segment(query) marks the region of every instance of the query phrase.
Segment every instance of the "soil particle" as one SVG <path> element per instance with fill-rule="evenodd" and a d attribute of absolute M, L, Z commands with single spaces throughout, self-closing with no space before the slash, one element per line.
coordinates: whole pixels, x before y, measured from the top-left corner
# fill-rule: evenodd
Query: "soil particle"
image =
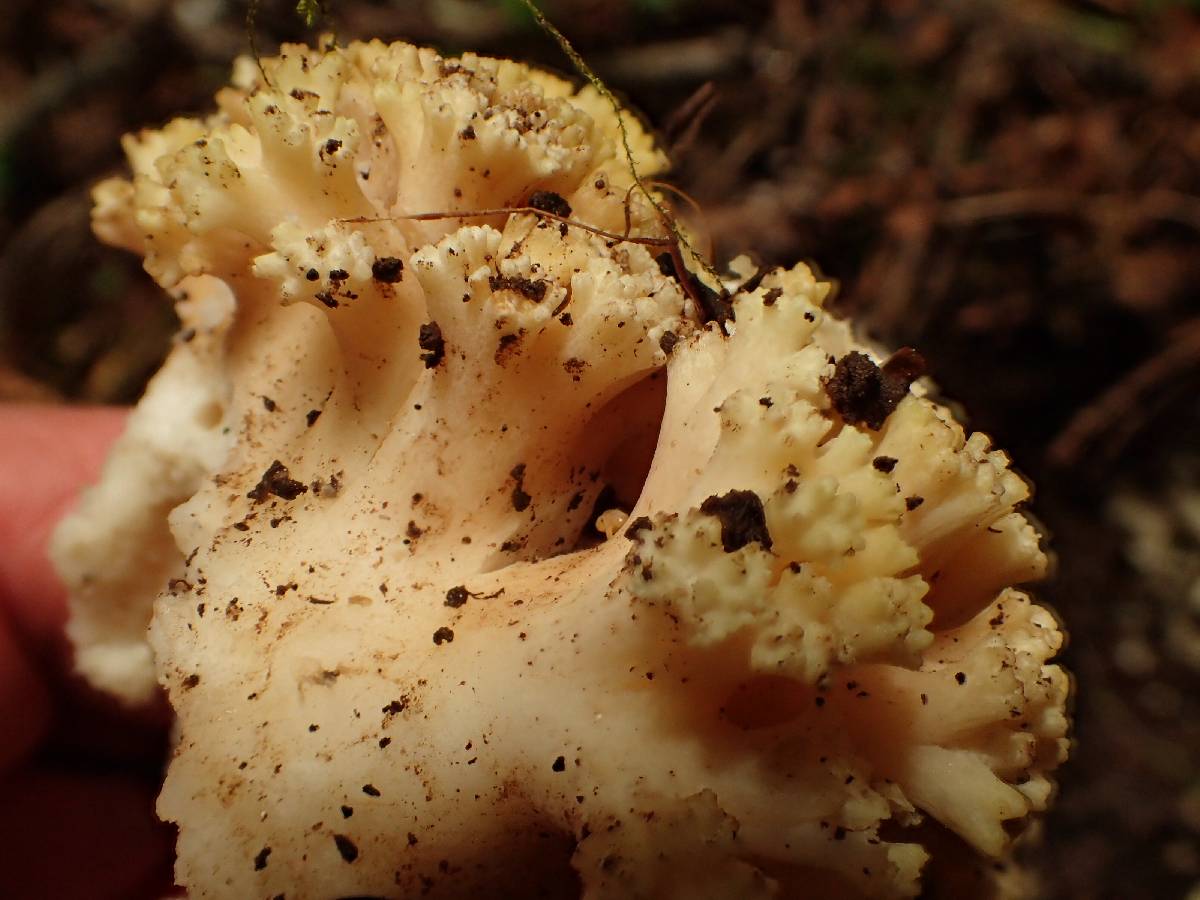
<path fill-rule="evenodd" d="M 757 494 L 748 490 L 732 490 L 722 496 L 712 495 L 701 504 L 700 510 L 703 514 L 716 516 L 721 523 L 722 543 L 725 552 L 733 552 L 752 542 L 758 542 L 766 549 L 771 549 L 772 541 L 765 520 L 765 511 L 761 500 Z"/>
<path fill-rule="evenodd" d="M 339 853 L 345 862 L 350 863 L 354 863 L 357 859 L 359 855 L 359 851 L 357 845 L 347 836 L 340 834 L 334 834 L 333 838 Z"/>
<path fill-rule="evenodd" d="M 498 365 L 503 366 L 512 355 L 518 351 L 523 332 L 515 334 L 505 334 L 500 337 L 495 351 L 493 357 L 494 362 Z"/>
<path fill-rule="evenodd" d="M 549 191 L 535 191 L 528 199 L 526 206 L 564 218 L 569 218 L 572 214 L 572 209 L 568 202 L 559 194 Z"/>
<path fill-rule="evenodd" d="M 425 351 L 420 355 L 426 369 L 433 369 L 441 362 L 445 355 L 445 342 L 439 325 L 433 321 L 420 325 L 418 342 L 420 349 Z"/>
<path fill-rule="evenodd" d="M 651 520 L 646 516 L 640 516 L 631 523 L 625 531 L 625 537 L 632 540 L 643 530 L 651 530 L 653 526 Z"/>
<path fill-rule="evenodd" d="M 534 280 L 518 276 L 493 275 L 489 277 L 489 287 L 494 292 L 505 290 L 509 290 L 520 294 L 533 302 L 541 302 L 545 297 L 548 287 L 547 282 L 540 280 Z"/>
<path fill-rule="evenodd" d="M 285 500 L 292 500 L 309 490 L 308 486 L 291 478 L 288 468 L 276 459 L 264 473 L 259 482 L 246 496 L 258 503 L 264 502 L 268 497 L 273 495 Z"/>
<path fill-rule="evenodd" d="M 872 464 L 875 469 L 884 473 L 891 473 L 894 469 L 898 462 L 897 458 L 885 456 L 878 456 L 873 459 Z"/>
<path fill-rule="evenodd" d="M 526 468 L 525 463 L 519 463 L 511 470 L 510 474 L 516 483 L 512 490 L 511 497 L 512 506 L 516 511 L 521 512 L 528 508 L 532 500 L 531 495 L 524 490 L 523 485 Z"/>
<path fill-rule="evenodd" d="M 834 373 L 825 380 L 825 390 L 833 407 L 849 425 L 865 424 L 870 430 L 879 430 L 889 416 L 908 393 L 911 384 L 924 370 L 922 358 L 914 351 L 906 349 L 898 352 L 881 368 L 863 352 L 852 351 L 836 361 Z"/>
<path fill-rule="evenodd" d="M 372 265 L 372 277 L 377 281 L 388 284 L 393 284 L 402 281 L 404 265 L 400 258 L 389 256 L 376 259 Z"/>

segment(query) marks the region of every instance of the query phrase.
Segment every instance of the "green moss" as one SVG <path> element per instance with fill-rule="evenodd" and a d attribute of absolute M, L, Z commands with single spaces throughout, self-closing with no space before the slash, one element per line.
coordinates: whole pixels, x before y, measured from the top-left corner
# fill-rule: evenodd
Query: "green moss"
<path fill-rule="evenodd" d="M 327 13 L 327 4 L 328 0 L 298 0 L 296 7 L 296 13 L 302 18 L 307 28 L 313 28 L 319 20 L 325 17 Z"/>

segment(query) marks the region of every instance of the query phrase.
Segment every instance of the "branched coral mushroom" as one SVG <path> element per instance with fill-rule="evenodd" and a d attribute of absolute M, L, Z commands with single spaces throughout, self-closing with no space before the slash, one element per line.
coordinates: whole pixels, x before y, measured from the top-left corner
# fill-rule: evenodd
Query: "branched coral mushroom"
<path fill-rule="evenodd" d="M 1004 457 L 911 386 L 921 370 L 911 351 L 882 362 L 821 308 L 829 289 L 805 267 L 729 276 L 733 319 L 708 325 L 660 250 L 666 227 L 631 184 L 613 112 L 596 93 L 513 63 L 377 43 L 314 50 L 292 45 L 259 68 L 244 61 L 208 120 L 179 120 L 126 141 L 135 177 L 99 185 L 95 221 L 101 237 L 144 254 L 148 271 L 176 296 L 183 328 L 96 487 L 56 536 L 57 563 L 72 585 L 79 666 L 96 683 L 136 703 L 164 685 L 177 714 L 177 745 L 158 808 L 179 826 L 178 880 L 193 897 L 626 897 L 915 896 L 933 833 L 943 826 L 988 858 L 1004 854 L 1011 825 L 1046 806 L 1065 747 L 1067 676 L 1048 662 L 1062 643 L 1054 618 L 1011 585 L 1039 578 L 1046 565 L 1035 531 L 1016 508 L 1029 494 Z M 636 164 L 648 175 L 666 162 L 630 121 Z M 660 244 L 615 239 L 627 229 Z"/>

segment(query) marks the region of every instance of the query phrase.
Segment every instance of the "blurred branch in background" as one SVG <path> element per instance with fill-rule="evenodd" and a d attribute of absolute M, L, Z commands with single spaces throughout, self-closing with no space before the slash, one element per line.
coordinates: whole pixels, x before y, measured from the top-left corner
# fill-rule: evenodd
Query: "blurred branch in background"
<path fill-rule="evenodd" d="M 1200 571 L 1195 494 L 1200 460 L 1200 71 L 1200 2 L 1183 0 L 545 0 L 542 5 L 610 86 L 657 122 L 678 163 L 672 180 L 701 204 L 718 262 L 745 250 L 772 264 L 810 258 L 841 285 L 836 303 L 886 343 L 917 345 L 932 362 L 935 376 L 1016 458 L 1040 486 L 1037 509 L 1056 535 L 1062 571 L 1050 597 L 1073 628 L 1070 663 L 1087 683 L 1078 708 L 1080 745 L 1041 854 L 1049 896 L 1177 897 L 1200 882 L 1200 602 L 1182 600 L 1192 582 L 1163 574 Z M 174 326 L 169 305 L 130 256 L 100 247 L 88 233 L 88 186 L 120 166 L 120 134 L 207 107 L 235 55 L 248 50 L 244 3 L 230 0 L 10 0 L 1 21 L 0 91 L 0 398 L 129 401 L 154 369 Z M 571 66 L 514 0 L 335 0 L 327 22 L 342 39 L 376 36 L 519 57 L 565 72 Z M 261 49 L 310 36 L 290 0 L 262 0 L 256 22 Z"/>

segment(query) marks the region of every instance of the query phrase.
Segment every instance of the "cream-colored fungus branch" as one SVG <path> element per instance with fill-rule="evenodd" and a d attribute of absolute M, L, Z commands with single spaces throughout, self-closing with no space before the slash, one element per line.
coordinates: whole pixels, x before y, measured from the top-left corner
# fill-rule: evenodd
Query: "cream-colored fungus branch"
<path fill-rule="evenodd" d="M 1041 577 L 1047 562 L 1020 508 L 1029 491 L 998 453 L 910 385 L 921 373 L 911 352 L 880 360 L 822 307 L 829 289 L 805 267 L 729 277 L 733 317 L 709 323 L 661 250 L 666 226 L 631 177 L 613 111 L 598 93 L 516 63 L 378 43 L 286 48 L 274 59 L 240 63 L 214 114 L 126 139 L 133 175 L 96 188 L 98 235 L 144 255 L 148 272 L 176 297 L 183 328 L 96 486 L 58 532 L 53 553 L 72 590 L 78 665 L 93 682 L 136 704 L 164 686 L 177 715 L 177 743 L 158 809 L 179 827 L 177 879 L 193 897 L 728 897 L 917 895 L 931 826 L 948 828 L 984 857 L 1002 857 L 1014 824 L 1045 807 L 1066 746 L 1066 675 L 1049 662 L 1063 641 L 1054 619 L 1014 586 Z M 639 173 L 650 178 L 666 161 L 630 116 L 625 123 Z M 411 218 L 435 209 L 462 217 Z"/>

